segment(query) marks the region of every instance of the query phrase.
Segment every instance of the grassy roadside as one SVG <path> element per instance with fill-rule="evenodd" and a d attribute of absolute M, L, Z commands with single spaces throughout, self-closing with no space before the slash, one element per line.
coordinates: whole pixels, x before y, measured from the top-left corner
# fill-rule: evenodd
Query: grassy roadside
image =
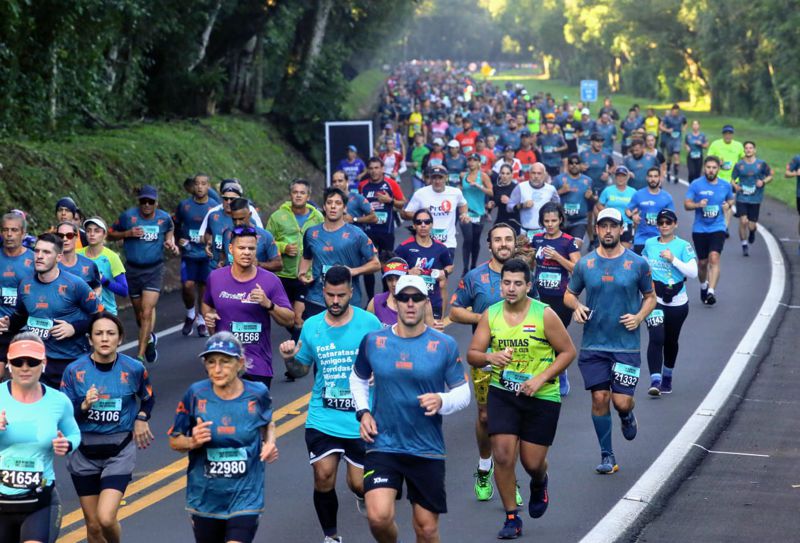
<path fill-rule="evenodd" d="M 721 136 L 721 128 L 726 124 L 733 124 L 736 130 L 735 138 L 740 141 L 752 140 L 757 144 L 759 157 L 765 160 L 775 171 L 774 181 L 767 186 L 767 194 L 793 207 L 796 201 L 796 183 L 794 179 L 785 179 L 784 174 L 786 165 L 794 155 L 800 153 L 800 130 L 762 123 L 754 120 L 737 117 L 726 117 L 710 113 L 708 103 L 693 104 L 681 103 L 682 108 L 690 123 L 696 119 L 701 123 L 701 131 L 705 132 L 711 142 Z M 521 71 L 511 71 L 495 75 L 491 79 L 497 83 L 503 84 L 507 81 L 524 84 L 529 92 L 550 92 L 558 102 L 566 95 L 574 104 L 580 97 L 578 86 L 568 86 L 559 81 L 545 80 Z M 673 103 L 659 103 L 650 99 L 634 97 L 622 94 L 611 95 L 615 107 L 623 117 L 634 103 L 638 103 L 643 110 L 651 106 L 660 112 L 670 109 Z M 601 104 L 596 102 L 590 108 L 594 115 Z"/>
<path fill-rule="evenodd" d="M 20 208 L 30 212 L 31 232 L 39 232 L 53 222 L 55 201 L 65 195 L 72 196 L 87 216 L 97 214 L 109 220 L 115 219 L 122 210 L 134 203 L 135 188 L 147 182 L 160 189 L 160 206 L 171 212 L 179 200 L 186 197 L 182 187 L 184 177 L 199 171 L 210 174 L 215 183 L 225 177 L 239 177 L 247 190 L 246 195 L 266 212 L 285 199 L 287 182 L 294 177 L 320 178 L 318 171 L 288 144 L 270 124 L 252 117 L 219 116 L 200 120 L 148 123 L 125 129 L 92 131 L 85 134 L 45 141 L 0 140 L 0 209 Z"/>
<path fill-rule="evenodd" d="M 342 111 L 345 118 L 350 119 L 365 119 L 370 118 L 375 106 L 375 94 L 383 83 L 387 75 L 379 69 L 371 69 L 361 73 L 350 82 L 350 92 L 347 100 L 343 106 Z"/>

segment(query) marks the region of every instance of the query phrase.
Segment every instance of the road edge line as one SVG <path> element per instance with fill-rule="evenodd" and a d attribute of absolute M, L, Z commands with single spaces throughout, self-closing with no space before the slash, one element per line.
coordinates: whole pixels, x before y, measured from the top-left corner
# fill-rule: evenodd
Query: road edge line
<path fill-rule="evenodd" d="M 630 540 L 636 536 L 646 516 L 652 514 L 659 501 L 673 492 L 704 456 L 693 444 L 709 438 L 715 438 L 722 426 L 734 412 L 738 402 L 731 402 L 733 394 L 751 372 L 761 361 L 761 357 L 753 355 L 769 330 L 772 323 L 781 311 L 780 303 L 786 294 L 786 262 L 778 242 L 768 229 L 759 224 L 758 231 L 767 246 L 771 266 L 770 285 L 766 295 L 756 315 L 712 387 L 697 408 L 670 442 L 651 465 L 605 516 L 581 539 L 579 543 L 589 543 L 614 541 L 618 542 Z M 681 179 L 681 184 L 688 185 L 686 180 Z"/>

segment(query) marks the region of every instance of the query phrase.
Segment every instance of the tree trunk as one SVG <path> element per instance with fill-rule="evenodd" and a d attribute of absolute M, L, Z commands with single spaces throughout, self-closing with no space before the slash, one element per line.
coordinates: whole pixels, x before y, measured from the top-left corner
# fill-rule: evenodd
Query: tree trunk
<path fill-rule="evenodd" d="M 312 38 L 305 59 L 304 71 L 301 89 L 306 91 L 310 84 L 313 73 L 313 67 L 316 59 L 320 54 L 324 40 L 329 16 L 333 5 L 333 0 L 318 0 L 313 29 Z"/>
<path fill-rule="evenodd" d="M 201 37 L 201 41 L 195 60 L 188 66 L 188 72 L 192 72 L 203 60 L 205 57 L 207 48 L 211 33 L 222 5 L 222 0 L 218 0 L 216 5 L 209 17 L 209 19 Z"/>
<path fill-rule="evenodd" d="M 50 50 L 51 73 L 51 77 L 49 93 L 49 121 L 51 129 L 55 130 L 56 126 L 57 112 L 58 84 L 58 76 L 59 72 L 58 67 L 58 50 L 57 45 L 53 43 Z"/>

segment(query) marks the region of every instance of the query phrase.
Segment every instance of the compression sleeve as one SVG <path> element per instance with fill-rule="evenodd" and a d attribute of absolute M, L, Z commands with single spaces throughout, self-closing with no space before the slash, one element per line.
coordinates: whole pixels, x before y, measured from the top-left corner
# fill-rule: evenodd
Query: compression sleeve
<path fill-rule="evenodd" d="M 688 262 L 684 262 L 676 257 L 672 260 L 672 265 L 679 271 L 688 278 L 692 279 L 698 277 L 698 265 L 696 259 L 692 259 Z"/>
<path fill-rule="evenodd" d="M 153 395 L 150 395 L 146 400 L 142 400 L 140 403 L 139 411 L 145 413 L 150 419 L 153 408 L 155 404 L 155 399 Z"/>
<path fill-rule="evenodd" d="M 127 281 L 125 273 L 122 273 L 112 278 L 104 278 L 106 285 L 103 286 L 115 294 L 123 297 L 127 297 L 129 292 L 128 287 Z"/>
<path fill-rule="evenodd" d="M 439 414 L 444 415 L 449 415 L 463 409 L 469 405 L 471 397 L 469 382 L 465 382 L 445 393 L 438 393 L 442 400 L 442 405 L 439 411 Z M 352 389 L 352 376 L 351 378 L 351 391 Z"/>
<path fill-rule="evenodd" d="M 357 411 L 370 408 L 369 397 L 369 379 L 363 379 L 356 374 L 355 371 L 352 371 L 349 380 L 351 393 L 355 402 Z M 443 406 L 444 404 L 444 398 L 443 400 Z"/>

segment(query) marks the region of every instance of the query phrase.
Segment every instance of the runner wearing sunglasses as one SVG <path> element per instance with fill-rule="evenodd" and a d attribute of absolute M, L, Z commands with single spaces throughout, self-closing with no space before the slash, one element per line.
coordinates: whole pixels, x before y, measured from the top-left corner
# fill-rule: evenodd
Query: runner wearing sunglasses
<path fill-rule="evenodd" d="M 79 429 L 74 417 L 72 404 L 64 394 L 39 382 L 46 365 L 45 347 L 41 339 L 31 331 L 15 336 L 9 344 L 7 369 L 10 374 L 10 380 L 0 385 L 0 542 L 18 542 L 52 543 L 57 539 L 61 521 L 61 504 L 55 484 L 54 455 L 63 456 L 78 447 L 81 438 Z"/>
<path fill-rule="evenodd" d="M 252 225 L 252 213 L 249 208 L 249 201 L 244 198 L 238 198 L 230 201 L 231 219 L 234 227 L 249 227 L 255 230 L 257 238 L 256 260 L 259 267 L 275 273 L 281 271 L 283 267 L 282 259 L 272 234 L 265 229 Z M 223 233 L 223 260 L 226 265 L 230 265 L 233 259 L 228 249 L 232 235 L 232 227 Z"/>
<path fill-rule="evenodd" d="M 56 228 L 56 235 L 62 240 L 63 246 L 63 250 L 61 258 L 58 263 L 60 269 L 83 279 L 95 292 L 99 299 L 102 294 L 102 286 L 99 271 L 95 263 L 86 257 L 76 253 L 76 242 L 78 238 L 78 227 L 74 224 L 70 222 L 65 222 L 60 224 Z"/>

